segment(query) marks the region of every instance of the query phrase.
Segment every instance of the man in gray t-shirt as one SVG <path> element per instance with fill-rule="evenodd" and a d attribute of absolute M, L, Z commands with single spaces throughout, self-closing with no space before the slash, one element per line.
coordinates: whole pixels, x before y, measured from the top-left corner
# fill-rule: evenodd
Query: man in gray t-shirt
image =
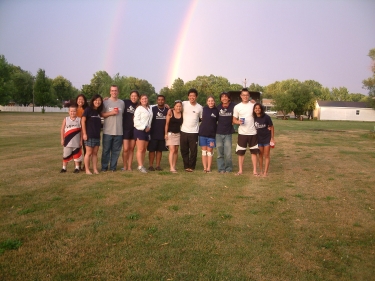
<path fill-rule="evenodd" d="M 125 106 L 124 102 L 118 98 L 119 91 L 117 85 L 112 85 L 110 89 L 110 93 L 111 97 L 103 102 L 103 111 L 100 116 L 104 117 L 103 134 L 103 146 L 101 164 L 102 166 L 101 171 L 108 171 L 108 164 L 111 171 L 115 171 L 117 167 L 117 162 L 122 146 L 122 142 L 123 128 L 122 123 Z"/>

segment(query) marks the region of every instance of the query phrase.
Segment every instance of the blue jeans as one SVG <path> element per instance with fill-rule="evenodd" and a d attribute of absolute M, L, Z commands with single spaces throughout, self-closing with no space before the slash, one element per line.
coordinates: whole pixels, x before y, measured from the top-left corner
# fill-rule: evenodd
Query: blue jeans
<path fill-rule="evenodd" d="M 216 134 L 216 139 L 217 157 L 217 161 L 218 171 L 221 172 L 232 172 L 233 167 L 232 160 L 232 134 L 225 134 L 227 135 L 220 134 Z"/>
<path fill-rule="evenodd" d="M 111 135 L 103 134 L 103 143 L 102 156 L 101 163 L 102 167 L 101 170 L 104 171 L 108 170 L 108 165 L 110 165 L 110 170 L 114 171 L 116 170 L 118 158 L 120 154 L 123 142 L 122 135 Z"/>

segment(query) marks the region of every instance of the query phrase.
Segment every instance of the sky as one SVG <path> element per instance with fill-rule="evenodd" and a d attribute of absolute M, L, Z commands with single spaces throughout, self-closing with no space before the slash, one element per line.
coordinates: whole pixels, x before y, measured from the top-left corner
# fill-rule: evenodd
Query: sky
<path fill-rule="evenodd" d="M 371 60 L 368 56 L 369 49 L 375 48 L 375 0 L 174 0 L 0 0 L 0 54 L 4 55 L 8 62 L 21 67 L 35 75 L 40 68 L 45 70 L 47 76 L 51 78 L 62 75 L 80 90 L 83 84 L 89 84 L 96 71 L 105 70 L 110 75 L 131 76 L 146 80 L 154 86 L 157 92 L 166 86 L 170 87 L 176 78 L 181 78 L 185 83 L 203 75 L 212 75 L 226 77 L 231 82 L 248 86 L 253 83 L 263 86 L 287 79 L 314 80 L 326 87 L 346 87 L 350 93 L 368 94 L 362 87 L 362 81 L 371 76 Z"/>

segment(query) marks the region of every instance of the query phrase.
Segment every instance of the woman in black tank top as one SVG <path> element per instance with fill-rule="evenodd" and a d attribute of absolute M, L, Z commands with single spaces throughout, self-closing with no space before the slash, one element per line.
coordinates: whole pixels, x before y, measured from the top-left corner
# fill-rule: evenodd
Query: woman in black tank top
<path fill-rule="evenodd" d="M 180 128 L 182 124 L 183 120 L 182 113 L 182 101 L 176 101 L 174 105 L 174 109 L 169 109 L 166 117 L 165 136 L 166 144 L 169 148 L 169 156 L 170 172 L 177 173 L 176 168 L 176 164 L 178 157 L 178 151 L 180 143 Z"/>

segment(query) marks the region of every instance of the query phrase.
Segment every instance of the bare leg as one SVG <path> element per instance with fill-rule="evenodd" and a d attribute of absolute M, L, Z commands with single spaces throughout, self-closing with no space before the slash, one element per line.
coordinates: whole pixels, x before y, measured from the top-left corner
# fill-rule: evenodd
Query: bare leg
<path fill-rule="evenodd" d="M 257 172 L 257 154 L 251 154 L 251 156 L 253 167 L 253 174 L 257 176 L 259 176 L 259 174 Z"/>
<path fill-rule="evenodd" d="M 203 146 L 201 147 L 202 151 L 202 163 L 204 170 L 205 173 L 207 170 L 207 154 L 206 156 L 207 150 L 207 146 Z"/>
<path fill-rule="evenodd" d="M 137 139 L 136 142 L 137 149 L 136 156 L 138 164 L 138 167 L 143 167 L 146 151 L 147 146 L 148 142 L 146 141 Z"/>
<path fill-rule="evenodd" d="M 160 169 L 160 165 L 162 156 L 162 152 L 160 151 L 156 151 L 156 167 L 159 167 Z"/>
<path fill-rule="evenodd" d="M 238 155 L 238 162 L 239 170 L 237 174 L 237 175 L 241 175 L 243 172 L 243 171 L 244 155 Z"/>
<path fill-rule="evenodd" d="M 169 154 L 168 158 L 170 167 L 170 171 L 174 171 L 175 170 L 174 165 L 174 161 L 175 147 L 174 145 L 170 145 L 169 148 Z"/>
<path fill-rule="evenodd" d="M 265 147 L 259 147 L 259 162 L 260 174 L 263 174 L 263 163 L 264 151 Z"/>
<path fill-rule="evenodd" d="M 179 147 L 177 144 L 175 147 L 175 151 L 173 161 L 173 166 L 176 171 L 176 166 L 178 158 L 178 153 Z"/>
<path fill-rule="evenodd" d="M 86 174 L 92 174 L 90 170 L 90 158 L 92 154 L 93 150 L 93 148 L 88 146 L 86 146 L 86 153 L 84 157 L 84 162 Z"/>
<path fill-rule="evenodd" d="M 207 147 L 207 152 L 210 152 L 211 154 L 211 156 L 207 155 L 207 171 L 211 171 L 212 159 L 213 157 L 212 156 L 213 148 Z"/>
<path fill-rule="evenodd" d="M 267 176 L 269 168 L 270 162 L 270 146 L 266 146 L 265 148 L 264 146 L 264 152 L 265 162 L 265 166 L 263 176 Z"/>
<path fill-rule="evenodd" d="M 99 174 L 97 167 L 98 159 L 98 158 L 97 154 L 99 149 L 99 146 L 95 146 L 92 151 L 92 155 L 91 159 L 92 157 L 93 168 L 94 174 Z"/>
<path fill-rule="evenodd" d="M 149 151 L 149 167 L 153 167 L 153 163 L 155 158 L 155 151 L 153 152 Z"/>
<path fill-rule="evenodd" d="M 128 170 L 131 171 L 132 169 L 131 165 L 132 167 L 133 158 L 134 154 L 135 140 L 131 140 L 125 139 L 123 141 L 123 158 L 124 170 Z"/>

